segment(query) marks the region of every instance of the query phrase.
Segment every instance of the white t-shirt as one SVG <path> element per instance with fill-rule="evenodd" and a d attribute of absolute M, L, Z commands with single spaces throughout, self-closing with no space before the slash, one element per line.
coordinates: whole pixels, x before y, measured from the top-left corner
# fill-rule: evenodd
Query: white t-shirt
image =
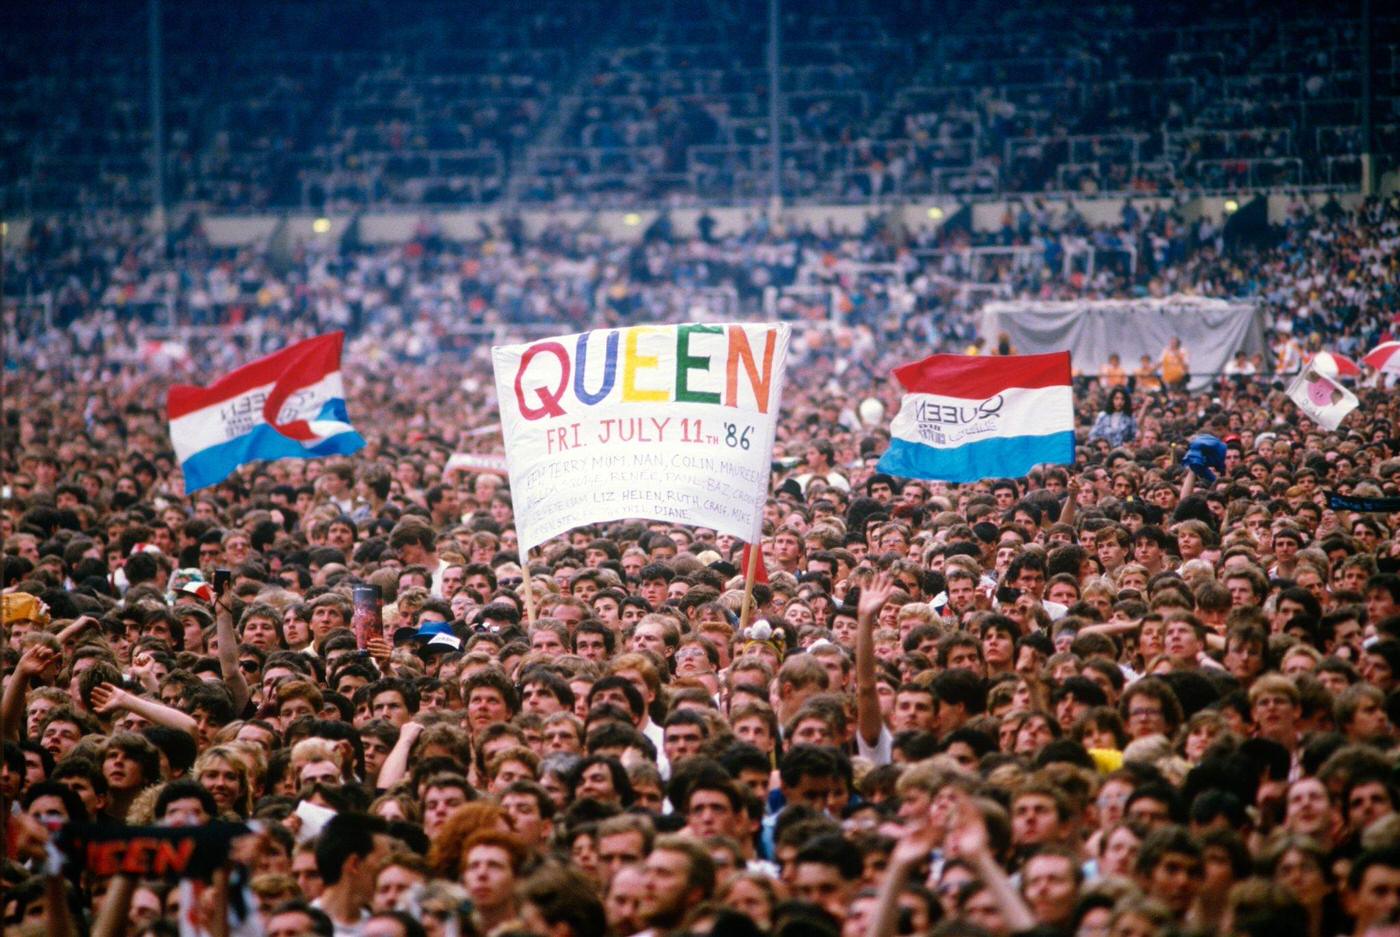
<path fill-rule="evenodd" d="M 351 925 L 346 925 L 339 921 L 322 906 L 320 897 L 311 902 L 310 906 L 326 913 L 333 925 L 334 937 L 361 937 L 365 922 L 370 916 L 368 909 L 361 909 L 360 921 Z"/>
<path fill-rule="evenodd" d="M 892 763 L 892 747 L 893 737 L 888 727 L 882 723 L 876 743 L 872 746 L 867 743 L 858 729 L 856 735 L 858 756 L 869 760 L 877 767 Z"/>
<path fill-rule="evenodd" d="M 444 572 L 451 565 L 444 559 L 440 558 L 436 568 L 432 574 L 430 586 L 431 595 L 435 598 L 442 598 L 442 583 Z"/>
<path fill-rule="evenodd" d="M 670 765 L 664 750 L 664 728 L 656 723 L 648 715 L 647 724 L 641 731 L 643 735 L 653 742 L 657 752 L 657 766 L 663 780 L 670 780 Z"/>

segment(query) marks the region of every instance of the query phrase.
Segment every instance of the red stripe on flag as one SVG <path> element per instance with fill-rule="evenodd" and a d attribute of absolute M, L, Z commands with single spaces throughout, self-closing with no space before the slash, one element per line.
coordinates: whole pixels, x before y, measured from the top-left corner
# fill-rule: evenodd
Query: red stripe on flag
<path fill-rule="evenodd" d="M 910 392 L 973 399 L 986 399 L 1010 388 L 1032 389 L 1069 385 L 1071 381 L 1071 365 L 1068 351 L 1047 354 L 1003 356 L 973 356 L 938 354 L 895 369 L 894 376 Z"/>
<path fill-rule="evenodd" d="M 266 399 L 264 407 L 264 420 L 285 436 L 304 442 L 318 438 L 305 419 L 279 425 L 277 419 L 283 405 L 294 392 L 319 380 L 326 375 L 339 370 L 343 333 L 334 333 L 328 337 L 331 342 L 307 341 L 286 350 L 283 354 L 294 353 L 287 363 L 288 375 L 278 382 Z"/>
<path fill-rule="evenodd" d="M 176 385 L 170 388 L 167 400 L 168 418 L 172 420 L 198 410 L 215 405 L 259 387 L 276 383 L 287 378 L 293 378 L 295 382 L 287 385 L 291 389 L 312 384 L 326 375 L 339 369 L 343 332 L 335 332 L 300 342 L 237 369 L 210 386 Z"/>

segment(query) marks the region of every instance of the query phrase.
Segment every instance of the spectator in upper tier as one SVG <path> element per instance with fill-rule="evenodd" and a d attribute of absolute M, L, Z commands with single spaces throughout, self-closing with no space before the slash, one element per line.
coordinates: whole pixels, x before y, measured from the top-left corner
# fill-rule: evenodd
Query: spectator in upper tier
<path fill-rule="evenodd" d="M 1189 352 L 1184 347 L 1179 337 L 1173 336 L 1164 350 L 1161 359 L 1161 376 L 1164 383 L 1170 388 L 1184 387 L 1190 376 Z"/>
<path fill-rule="evenodd" d="M 1128 374 L 1122 365 L 1120 355 L 1112 352 L 1108 357 L 1108 361 L 1100 368 L 1099 385 L 1104 388 L 1110 388 L 1126 387 L 1128 382 Z"/>

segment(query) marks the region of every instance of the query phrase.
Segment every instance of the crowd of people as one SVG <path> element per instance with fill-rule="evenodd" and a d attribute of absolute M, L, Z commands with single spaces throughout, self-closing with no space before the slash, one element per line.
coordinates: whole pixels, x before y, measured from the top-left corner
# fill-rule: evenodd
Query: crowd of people
<path fill-rule="evenodd" d="M 962 350 L 980 334 L 979 309 L 987 298 L 1063 300 L 1189 295 L 1251 299 L 1264 308 L 1274 370 L 1293 374 L 1305 356 L 1321 349 L 1356 357 L 1391 336 L 1400 272 L 1400 204 L 1393 195 L 1345 211 L 1337 202 L 1318 206 L 1294 195 L 1267 246 L 1227 242 L 1225 225 L 1204 216 L 1188 220 L 1183 206 L 1126 202 L 1116 222 L 1092 225 L 1074 204 L 1032 200 L 1009 203 L 999 226 L 987 232 L 950 224 L 905 230 L 874 214 L 860 234 L 772 222 L 756 213 L 740 231 L 717 235 L 711 219 L 690 236 L 678 234 L 664 214 L 639 241 L 616 240 L 591 227 L 556 224 L 528 234 L 521 219 L 508 216 L 465 239 L 449 238 L 429 215 L 406 244 L 369 245 L 352 238 L 314 239 L 288 246 L 265 238 L 237 249 L 211 246 L 196 214 L 182 220 L 162 239 L 128 217 L 102 213 L 39 219 L 3 259 L 7 315 L 20 343 L 9 346 L 10 360 L 65 373 L 84 368 L 167 369 L 193 380 L 312 334 L 345 328 L 361 360 L 461 361 L 481 352 L 481 337 L 519 326 L 581 328 L 658 319 L 730 318 L 775 313 L 786 320 L 822 322 L 836 315 L 891 350 L 901 338 L 914 338 L 927 350 Z M 1001 251 L 983 261 L 973 256 L 983 247 Z M 863 344 L 860 334 L 840 342 Z"/>
<path fill-rule="evenodd" d="M 900 394 L 888 371 L 936 348 L 964 350 L 974 310 L 953 304 L 956 271 L 923 271 L 906 243 L 778 232 L 622 248 L 587 234 L 505 232 L 463 247 L 426 228 L 410 247 L 376 252 L 307 248 L 292 267 L 207 253 L 192 230 L 175 243 L 201 289 L 244 305 L 242 343 L 203 338 L 175 370 L 203 381 L 297 337 L 339 325 L 351 331 L 345 367 L 349 412 L 368 444 L 352 457 L 254 464 L 212 487 L 186 495 L 165 427 L 165 374 L 141 356 L 154 323 L 123 309 L 121 291 L 190 296 L 134 233 L 106 223 L 35 228 L 35 252 L 10 270 L 68 295 L 61 331 L 36 329 L 9 349 L 0 502 L 5 678 L 0 710 L 7 836 L 2 907 L 7 933 L 158 937 L 194 931 L 337 937 L 454 937 L 465 934 L 1136 935 L 1184 933 L 1318 937 L 1391 934 L 1400 923 L 1400 432 L 1396 396 L 1362 382 L 1360 407 L 1333 433 L 1307 422 L 1274 382 L 1310 344 L 1352 353 L 1395 333 L 1399 217 L 1395 197 L 1350 212 L 1295 210 L 1277 247 L 1239 251 L 1163 216 L 1123 219 L 1123 232 L 1168 240 L 1158 267 L 1094 284 L 1043 269 L 1017 291 L 1054 297 L 1164 288 L 1257 296 L 1278 335 L 1278 359 L 1193 392 L 1166 373 L 1087 376 L 1078 384 L 1076 462 L 964 485 L 889 477 L 876 468 Z M 500 451 L 486 349 L 444 340 L 448 312 L 519 319 L 605 325 L 673 313 L 655 298 L 713 275 L 825 252 L 907 259 L 846 332 L 807 331 L 792 349 L 761 547 L 765 570 L 745 620 L 744 545 L 711 530 L 639 519 L 593 524 L 520 556 L 508 477 L 452 455 Z M 246 826 L 207 888 L 58 861 L 58 832 L 85 824 L 214 828 L 213 820 Z M 995 237 L 1046 236 L 1033 208 Z"/>

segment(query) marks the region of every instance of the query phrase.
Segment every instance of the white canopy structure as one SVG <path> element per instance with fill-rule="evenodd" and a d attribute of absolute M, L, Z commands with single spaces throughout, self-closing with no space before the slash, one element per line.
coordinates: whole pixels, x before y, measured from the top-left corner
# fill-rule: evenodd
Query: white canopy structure
<path fill-rule="evenodd" d="M 1263 353 L 1266 367 L 1270 366 L 1264 317 L 1255 302 L 1178 296 L 1161 299 L 1074 301 L 995 301 L 982 307 L 981 333 L 993 347 L 1002 331 L 1008 334 L 1017 352 L 1023 354 L 1070 350 L 1075 371 L 1095 376 L 1111 352 L 1119 355 L 1123 367 L 1131 374 L 1144 353 L 1157 362 L 1172 337 L 1179 337 L 1190 358 L 1191 390 L 1207 387 L 1237 352 Z"/>

